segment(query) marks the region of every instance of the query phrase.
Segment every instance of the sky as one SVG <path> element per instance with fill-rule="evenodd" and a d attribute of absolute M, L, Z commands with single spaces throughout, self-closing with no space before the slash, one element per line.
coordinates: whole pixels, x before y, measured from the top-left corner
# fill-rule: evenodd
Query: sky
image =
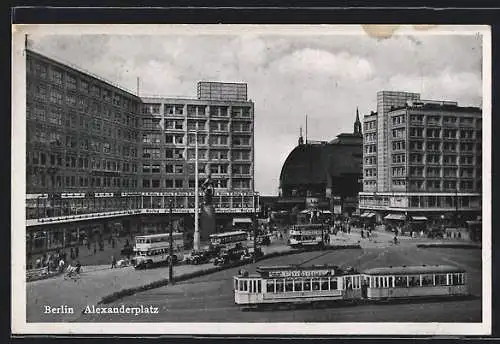
<path fill-rule="evenodd" d="M 37 51 L 95 74 L 135 93 L 138 77 L 140 77 L 140 94 L 196 98 L 196 83 L 201 80 L 210 81 L 243 82 L 248 83 L 248 96 L 255 104 L 255 187 L 263 195 L 277 195 L 281 168 L 287 156 L 297 144 L 300 127 L 305 128 L 305 116 L 308 116 L 308 140 L 330 140 L 344 132 L 352 132 L 357 106 L 361 116 L 376 110 L 376 92 L 382 90 L 419 92 L 422 99 L 437 99 L 457 101 L 461 106 L 482 106 L 482 41 L 473 35 L 431 35 L 418 32 L 386 38 L 374 38 L 363 34 L 355 35 L 303 33 L 299 35 L 283 32 L 253 33 L 249 30 L 233 34 L 206 34 L 186 35 L 180 34 L 142 35 L 92 34 L 30 35 L 31 47 Z"/>

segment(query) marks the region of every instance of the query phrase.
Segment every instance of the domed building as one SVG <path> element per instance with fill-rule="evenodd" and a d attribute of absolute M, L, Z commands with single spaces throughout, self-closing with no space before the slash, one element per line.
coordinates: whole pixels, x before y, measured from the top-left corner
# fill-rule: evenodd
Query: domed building
<path fill-rule="evenodd" d="M 317 208 L 331 211 L 336 214 L 345 213 L 351 214 L 357 207 L 357 194 L 362 188 L 362 152 L 363 140 L 359 113 L 357 109 L 353 133 L 341 133 L 334 139 L 330 141 L 304 141 L 301 133 L 298 144 L 290 153 L 282 166 L 279 189 L 280 194 L 276 204 L 279 208 L 288 210 L 297 205 L 300 209 L 311 208 Z"/>

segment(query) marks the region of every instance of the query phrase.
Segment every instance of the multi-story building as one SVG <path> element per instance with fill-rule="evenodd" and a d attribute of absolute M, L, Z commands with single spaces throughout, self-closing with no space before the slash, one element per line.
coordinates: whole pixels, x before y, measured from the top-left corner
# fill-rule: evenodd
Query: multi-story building
<path fill-rule="evenodd" d="M 379 102 L 386 103 L 387 94 L 400 96 L 391 106 L 379 103 L 377 107 L 382 113 L 372 113 L 364 117 L 363 182 L 363 192 L 360 192 L 360 209 L 370 216 L 376 216 L 379 222 L 383 218 L 405 220 L 411 216 L 424 220 L 442 220 L 446 218 L 461 222 L 479 216 L 481 209 L 482 171 L 482 112 L 480 108 L 472 107 L 460 107 L 456 102 L 419 100 L 420 96 L 412 93 L 405 96 L 400 92 L 383 92 L 378 93 Z"/>
<path fill-rule="evenodd" d="M 208 95 L 202 87 L 207 82 L 198 84 L 199 99 L 142 98 L 87 72 L 27 49 L 26 54 L 27 72 L 26 210 L 28 252 L 65 247 L 93 234 L 116 230 L 135 231 L 161 231 L 174 216 L 176 225 L 194 230 L 194 173 L 196 128 L 199 145 L 199 176 L 202 182 L 210 174 L 215 183 L 216 193 L 214 200 L 219 222 L 223 225 L 233 217 L 258 210 L 258 196 L 254 191 L 254 138 L 253 134 L 254 104 L 246 99 L 246 84 L 218 84 L 225 95 L 219 97 L 213 88 Z M 231 87 L 237 88 L 231 99 Z"/>

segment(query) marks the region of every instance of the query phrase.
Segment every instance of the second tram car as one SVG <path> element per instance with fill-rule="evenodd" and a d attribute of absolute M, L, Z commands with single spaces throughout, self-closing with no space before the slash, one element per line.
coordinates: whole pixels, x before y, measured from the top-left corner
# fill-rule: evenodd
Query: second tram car
<path fill-rule="evenodd" d="M 234 277 L 234 303 L 245 309 L 267 307 L 271 306 L 304 304 L 325 305 L 340 303 L 375 302 L 381 300 L 410 300 L 418 298 L 469 296 L 467 286 L 467 275 L 464 270 L 451 266 L 438 265 L 434 266 L 409 266 L 368 269 L 362 272 L 358 272 L 353 269 L 343 269 L 336 266 L 325 265 L 308 267 L 286 266 L 259 267 L 255 276 L 244 273 Z"/>

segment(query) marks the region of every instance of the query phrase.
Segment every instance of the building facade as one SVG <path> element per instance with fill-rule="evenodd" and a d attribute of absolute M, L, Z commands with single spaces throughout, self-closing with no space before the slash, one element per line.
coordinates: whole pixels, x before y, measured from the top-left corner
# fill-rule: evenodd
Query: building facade
<path fill-rule="evenodd" d="M 224 223 L 241 214 L 258 211 L 258 194 L 254 192 L 254 107 L 252 102 L 242 98 L 241 89 L 246 89 L 246 84 L 221 84 L 226 100 L 212 100 L 218 97 L 214 89 L 208 94 L 198 85 L 200 99 L 142 98 L 89 73 L 26 49 L 27 102 L 26 107 L 27 132 L 26 153 L 26 200 L 27 252 L 33 252 L 66 247 L 98 233 L 114 231 L 141 232 L 157 232 L 165 230 L 167 223 L 174 217 L 176 227 L 194 228 L 194 173 L 196 128 L 199 145 L 199 176 L 202 182 L 210 174 L 215 183 L 216 193 L 214 200 L 216 211 Z M 231 96 L 230 87 L 236 88 L 234 100 Z"/>
<path fill-rule="evenodd" d="M 288 156 L 283 165 L 280 176 L 280 194 L 275 207 L 286 210 L 291 210 L 295 205 L 301 209 L 312 207 L 329 210 L 338 215 L 342 213 L 352 213 L 357 207 L 357 194 L 361 191 L 362 163 L 362 138 L 361 123 L 357 112 L 354 127 L 354 132 L 339 134 L 334 140 L 321 142 L 311 141 L 306 142 L 300 137 L 297 145 Z"/>
<path fill-rule="evenodd" d="M 482 112 L 480 108 L 470 107 L 460 107 L 456 102 L 419 100 L 420 96 L 413 93 L 404 95 L 400 92 L 379 92 L 379 101 L 386 102 L 387 94 L 400 94 L 390 107 L 386 104 L 378 104 L 377 108 L 384 113 L 372 113 L 364 117 L 363 180 L 363 192 L 360 192 L 360 210 L 377 217 L 378 222 L 384 218 L 405 220 L 412 216 L 418 219 L 435 221 L 452 218 L 460 223 L 477 217 L 481 211 L 482 171 Z"/>

